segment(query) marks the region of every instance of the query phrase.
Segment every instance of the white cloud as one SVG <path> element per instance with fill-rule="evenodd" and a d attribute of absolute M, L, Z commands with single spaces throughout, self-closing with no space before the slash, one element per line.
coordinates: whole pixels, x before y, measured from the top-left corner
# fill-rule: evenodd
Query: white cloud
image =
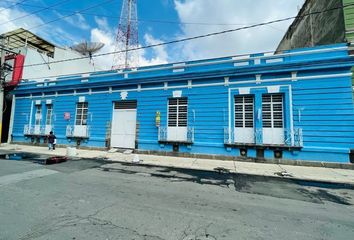
<path fill-rule="evenodd" d="M 0 7 L 0 34 L 17 29 L 23 27 L 21 28 L 27 29 L 36 34 L 37 34 L 48 41 L 55 43 L 53 44 L 61 45 L 65 44 L 72 45 L 73 43 L 78 41 L 76 36 L 72 35 L 60 27 L 54 27 L 51 25 L 44 25 L 43 27 L 37 28 L 35 27 L 41 25 L 45 23 L 41 18 L 35 15 L 31 15 L 23 18 L 20 17 L 30 14 L 29 13 L 20 9 L 16 8 L 4 8 Z M 11 20 L 19 18 L 20 19 L 13 21 Z"/>
<path fill-rule="evenodd" d="M 65 16 L 56 11 L 54 11 L 57 16 L 63 19 L 63 21 L 64 21 L 73 26 L 79 28 L 83 30 L 87 30 L 90 29 L 90 25 L 87 22 L 83 15 L 79 13 L 77 13 L 74 15 L 69 17 L 65 17 Z"/>
<path fill-rule="evenodd" d="M 111 30 L 108 23 L 107 19 L 104 17 L 101 18 L 96 16 L 95 15 L 94 19 L 99 28 L 107 32 L 110 32 Z"/>
<path fill-rule="evenodd" d="M 0 7 L 1 14 L 0 15 L 0 34 L 3 33 L 14 30 L 20 27 L 27 28 L 31 28 L 31 27 L 39 25 L 43 23 L 42 19 L 34 15 L 19 19 L 15 21 L 10 20 L 15 19 L 23 16 L 29 14 L 25 12 L 14 8 L 13 9 L 9 9 Z"/>
<path fill-rule="evenodd" d="M 303 0 L 282 1 L 274 0 L 258 0 L 246 1 L 224 0 L 220 1 L 210 0 L 174 0 L 176 10 L 181 22 L 199 22 L 214 23 L 237 24 L 228 26 L 218 25 L 189 25 L 185 24 L 181 29 L 180 38 L 200 35 L 208 33 L 237 28 L 241 25 L 248 25 L 296 15 L 297 13 L 297 6 L 302 4 Z M 275 24 L 271 26 L 261 27 L 224 34 L 186 42 L 178 45 L 180 55 L 175 57 L 185 60 L 216 57 L 246 53 L 255 52 L 261 52 L 275 49 L 285 32 L 291 21 Z"/>
<path fill-rule="evenodd" d="M 165 46 L 158 46 L 160 47 L 155 47 L 152 49 L 153 53 L 153 57 L 149 59 L 147 59 L 142 56 L 140 56 L 140 64 L 144 66 L 153 65 L 163 64 L 168 62 L 168 56 Z M 148 45 L 153 45 L 157 44 L 162 43 L 162 41 L 154 38 L 153 36 L 149 34 L 145 34 L 144 36 L 145 44 Z M 143 54 L 145 53 L 143 52 L 142 52 Z"/>
<path fill-rule="evenodd" d="M 94 42 L 100 42 L 105 44 L 104 46 L 99 53 L 103 53 L 112 52 L 115 50 L 114 40 L 114 36 L 111 31 L 106 31 L 102 29 L 98 28 L 95 28 L 91 30 L 91 41 Z M 112 65 L 113 59 L 113 55 L 105 55 L 107 56 L 98 57 L 94 58 L 95 65 L 103 69 L 109 69 Z"/>

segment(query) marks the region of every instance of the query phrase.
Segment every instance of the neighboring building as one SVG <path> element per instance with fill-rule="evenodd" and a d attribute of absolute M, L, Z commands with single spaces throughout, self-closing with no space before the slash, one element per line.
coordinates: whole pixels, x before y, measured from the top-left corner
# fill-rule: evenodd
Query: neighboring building
<path fill-rule="evenodd" d="M 317 46 L 331 44 L 348 42 L 350 45 L 354 40 L 354 0 L 306 0 L 293 23 L 290 26 L 277 48 L 277 52 L 281 52 L 283 50 Z M 317 13 L 302 17 L 309 13 Z M 354 85 L 354 77 L 353 79 L 353 87 Z M 330 9 L 337 9 L 335 10 L 328 10 Z"/>
<path fill-rule="evenodd" d="M 56 46 L 31 32 L 22 28 L 20 28 L 15 30 L 1 34 L 0 39 L 5 39 L 5 47 L 24 56 L 24 63 L 25 67 L 20 69 L 16 67 L 17 75 L 21 75 L 23 80 L 31 79 L 35 79 L 38 81 L 42 81 L 45 79 L 50 79 L 55 80 L 57 76 L 71 74 L 90 72 L 94 71 L 94 67 L 88 58 L 81 59 L 76 61 L 53 63 L 54 62 L 66 59 L 79 58 L 83 56 L 81 54 L 69 48 L 64 48 Z M 12 97 L 8 93 L 16 84 L 15 85 L 7 86 L 5 90 L 6 97 L 4 99 L 4 103 L 1 142 L 7 142 L 10 116 L 10 112 L 12 104 Z M 6 76 L 6 81 L 11 81 L 15 73 L 11 73 Z M 7 56 L 5 60 L 9 57 L 9 63 L 14 63 L 12 56 Z M 19 66 L 23 66 L 23 60 Z M 29 66 L 33 64 L 34 66 Z"/>
<path fill-rule="evenodd" d="M 81 54 L 69 48 L 64 48 L 56 46 L 48 41 L 43 39 L 31 32 L 22 28 L 20 28 L 15 30 L 1 34 L 0 37 L 4 37 L 6 47 L 22 54 L 25 55 L 25 65 L 28 65 L 42 63 L 46 63 L 43 65 L 24 67 L 22 78 L 25 79 L 38 79 L 43 80 L 44 77 L 54 76 L 89 72 L 94 71 L 94 66 L 90 63 L 90 59 L 86 58 L 75 61 L 55 63 L 50 63 L 66 59 L 82 57 Z"/>
<path fill-rule="evenodd" d="M 281 54 L 258 54 L 137 68 L 131 71 L 112 71 L 98 72 L 83 76 L 75 75 L 43 82 L 24 82 L 14 92 L 16 103 L 13 108 L 10 132 L 13 142 L 38 144 L 46 141 L 46 134 L 53 129 L 60 145 L 79 145 L 83 147 L 105 148 L 111 147 L 136 149 L 140 151 L 176 152 L 196 154 L 213 154 L 229 156 L 260 157 L 349 163 L 353 159 L 354 139 L 354 111 L 351 88 L 351 68 L 354 64 L 353 58 L 348 55 L 348 48 L 346 43 L 319 47 L 286 51 Z"/>

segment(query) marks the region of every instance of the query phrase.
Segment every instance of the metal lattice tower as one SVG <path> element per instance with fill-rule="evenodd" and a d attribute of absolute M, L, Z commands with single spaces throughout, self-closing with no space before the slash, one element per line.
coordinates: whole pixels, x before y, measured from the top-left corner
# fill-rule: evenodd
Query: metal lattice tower
<path fill-rule="evenodd" d="M 137 50 L 133 51 L 129 51 L 132 49 L 139 48 L 138 37 L 137 0 L 124 0 L 122 6 L 120 19 L 117 32 L 115 43 L 115 53 L 113 60 L 112 69 L 122 69 L 133 68 L 138 67 L 139 59 L 139 54 Z"/>

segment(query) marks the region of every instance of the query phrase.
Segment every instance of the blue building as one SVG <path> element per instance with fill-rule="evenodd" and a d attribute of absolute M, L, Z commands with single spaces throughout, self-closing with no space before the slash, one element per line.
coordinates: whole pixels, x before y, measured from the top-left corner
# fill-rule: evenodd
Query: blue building
<path fill-rule="evenodd" d="M 318 47 L 285 51 L 274 55 L 269 53 L 238 56 L 145 67 L 123 71 L 109 71 L 62 77 L 41 82 L 30 81 L 24 82 L 14 91 L 15 101 L 10 131 L 14 143 L 45 143 L 48 132 L 53 130 L 58 138 L 57 143 L 63 145 L 78 145 L 82 147 L 103 148 L 111 147 L 136 149 L 141 151 L 172 152 L 233 156 L 256 157 L 270 159 L 278 158 L 296 160 L 322 161 L 348 163 L 353 158 L 354 140 L 354 114 L 351 75 L 351 68 L 354 62 L 350 56 L 346 43 Z"/>

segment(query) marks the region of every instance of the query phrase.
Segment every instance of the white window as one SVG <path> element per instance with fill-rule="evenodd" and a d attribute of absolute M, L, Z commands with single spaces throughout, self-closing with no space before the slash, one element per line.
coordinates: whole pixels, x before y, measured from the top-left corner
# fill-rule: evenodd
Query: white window
<path fill-rule="evenodd" d="M 254 126 L 254 101 L 253 96 L 236 96 L 235 99 L 235 127 L 239 127 L 243 128 L 247 127 L 248 128 L 253 128 Z"/>
<path fill-rule="evenodd" d="M 42 114 L 42 109 L 41 105 L 36 105 L 35 121 L 35 125 L 39 125 L 41 124 Z"/>
<path fill-rule="evenodd" d="M 263 134 L 263 144 L 284 144 L 284 123 L 283 100 L 283 94 L 266 94 L 262 96 L 262 112 Z"/>
<path fill-rule="evenodd" d="M 41 128 L 42 112 L 42 105 L 40 104 L 36 105 L 35 106 L 35 117 L 34 134 L 36 135 L 40 135 L 41 133 Z"/>
<path fill-rule="evenodd" d="M 263 125 L 264 128 L 283 128 L 283 96 L 280 94 L 266 94 L 268 95 L 263 95 L 262 100 Z"/>
<path fill-rule="evenodd" d="M 88 103 L 86 102 L 79 102 L 81 103 L 77 103 L 76 114 L 76 118 L 75 125 L 87 125 L 88 106 Z"/>
<path fill-rule="evenodd" d="M 186 98 L 173 98 L 168 100 L 168 123 L 167 136 L 168 140 L 173 141 L 187 141 L 187 133 L 188 111 L 188 99 Z"/>
<path fill-rule="evenodd" d="M 187 98 L 176 98 L 172 99 L 169 99 L 168 114 L 168 126 L 171 127 L 187 127 L 187 118 L 188 106 L 188 102 Z"/>
<path fill-rule="evenodd" d="M 50 104 L 47 105 L 46 120 L 46 125 L 52 125 L 52 118 L 53 106 Z"/>
<path fill-rule="evenodd" d="M 235 112 L 235 125 L 234 134 L 235 142 L 240 143 L 254 143 L 254 97 L 250 95 L 246 95 L 248 96 L 235 96 L 234 102 Z"/>

